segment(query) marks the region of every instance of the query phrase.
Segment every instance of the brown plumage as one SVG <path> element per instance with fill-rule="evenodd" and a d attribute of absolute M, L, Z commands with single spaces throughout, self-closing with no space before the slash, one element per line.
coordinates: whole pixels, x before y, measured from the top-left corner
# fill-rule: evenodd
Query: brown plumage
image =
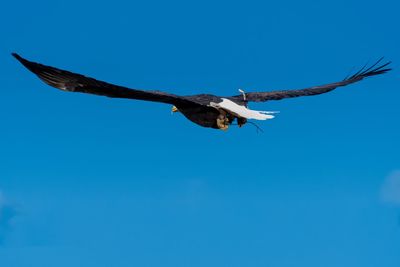
<path fill-rule="evenodd" d="M 116 98 L 124 98 L 149 101 L 159 102 L 173 105 L 186 117 L 193 122 L 202 126 L 207 127 L 225 130 L 236 118 L 240 126 L 246 122 L 246 118 L 241 116 L 229 109 L 218 109 L 211 106 L 211 103 L 221 103 L 224 98 L 229 100 L 240 106 L 247 107 L 248 102 L 263 102 L 271 100 L 278 100 L 295 97 L 316 95 L 329 92 L 339 87 L 348 85 L 362 80 L 367 77 L 383 74 L 391 70 L 388 66 L 391 62 L 380 65 L 382 58 L 370 67 L 365 66 L 359 71 L 353 75 L 339 82 L 332 83 L 298 90 L 290 90 L 263 92 L 252 92 L 233 96 L 223 97 L 207 94 L 202 94 L 186 96 L 180 96 L 173 94 L 160 91 L 133 89 L 104 82 L 79 74 L 33 62 L 27 60 L 15 53 L 11 54 L 29 70 L 39 77 L 42 81 L 51 86 L 65 91 L 86 93 Z"/>

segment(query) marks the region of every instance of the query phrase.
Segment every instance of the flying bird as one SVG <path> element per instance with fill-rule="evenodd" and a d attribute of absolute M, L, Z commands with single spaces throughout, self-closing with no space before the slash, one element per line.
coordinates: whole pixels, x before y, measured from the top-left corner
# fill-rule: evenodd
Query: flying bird
<path fill-rule="evenodd" d="M 159 102 L 172 105 L 172 111 L 182 113 L 186 118 L 200 126 L 223 130 L 227 130 L 230 125 L 236 121 L 237 125 L 241 127 L 249 120 L 266 120 L 274 118 L 274 111 L 262 111 L 252 110 L 248 108 L 248 102 L 264 102 L 272 100 L 278 100 L 296 97 L 317 95 L 329 92 L 339 87 L 345 86 L 362 80 L 367 77 L 383 74 L 391 70 L 388 66 L 391 62 L 381 63 L 383 58 L 370 66 L 366 65 L 357 72 L 341 81 L 303 89 L 262 92 L 245 92 L 239 89 L 240 94 L 232 96 L 225 97 L 208 94 L 202 94 L 182 96 L 160 91 L 133 89 L 104 82 L 79 74 L 45 65 L 27 60 L 15 53 L 11 54 L 29 70 L 39 77 L 42 81 L 51 86 L 64 91 L 85 93 L 99 95 L 114 98 L 123 98 Z"/>

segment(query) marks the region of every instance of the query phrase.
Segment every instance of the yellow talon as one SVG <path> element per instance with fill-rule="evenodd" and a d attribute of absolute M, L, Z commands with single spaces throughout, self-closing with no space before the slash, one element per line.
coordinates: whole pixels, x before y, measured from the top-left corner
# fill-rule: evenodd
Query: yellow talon
<path fill-rule="evenodd" d="M 229 127 L 229 122 L 228 118 L 224 117 L 225 116 L 221 116 L 217 118 L 217 124 L 218 128 L 224 131 L 226 131 Z"/>

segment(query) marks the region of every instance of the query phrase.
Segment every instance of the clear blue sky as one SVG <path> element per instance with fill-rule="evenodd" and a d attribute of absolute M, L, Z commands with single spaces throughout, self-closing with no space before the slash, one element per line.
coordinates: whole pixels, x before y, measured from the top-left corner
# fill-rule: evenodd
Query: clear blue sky
<path fill-rule="evenodd" d="M 185 267 L 300 266 L 309 267 L 400 266 L 399 190 L 394 187 L 400 179 L 400 139 L 399 76 L 400 48 L 398 1 L 239 1 L 77 1 L 39 1 L 5 1 L 0 8 L 0 80 L 1 84 L 0 113 L 0 266 L 5 267 L 114 267 L 142 266 Z M 32 60 L 92 76 L 99 79 L 137 88 L 164 90 L 179 94 L 213 93 L 219 95 L 237 94 L 238 87 L 250 91 L 300 88 L 339 80 L 365 63 L 384 56 L 393 61 L 394 71 L 324 95 L 251 105 L 256 109 L 281 111 L 276 119 L 259 123 L 265 132 L 259 135 L 251 125 L 225 132 L 202 128 L 191 123 L 179 114 L 171 115 L 169 105 L 67 93 L 46 86 L 28 72 L 9 55 L 14 51 Z"/>

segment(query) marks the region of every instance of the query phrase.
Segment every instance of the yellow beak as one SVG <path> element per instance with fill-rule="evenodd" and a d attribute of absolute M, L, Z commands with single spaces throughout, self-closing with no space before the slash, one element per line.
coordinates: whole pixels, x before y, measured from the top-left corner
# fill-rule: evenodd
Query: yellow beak
<path fill-rule="evenodd" d="M 174 112 L 179 112 L 179 110 L 175 107 L 177 106 L 172 106 L 172 107 L 171 111 Z"/>

